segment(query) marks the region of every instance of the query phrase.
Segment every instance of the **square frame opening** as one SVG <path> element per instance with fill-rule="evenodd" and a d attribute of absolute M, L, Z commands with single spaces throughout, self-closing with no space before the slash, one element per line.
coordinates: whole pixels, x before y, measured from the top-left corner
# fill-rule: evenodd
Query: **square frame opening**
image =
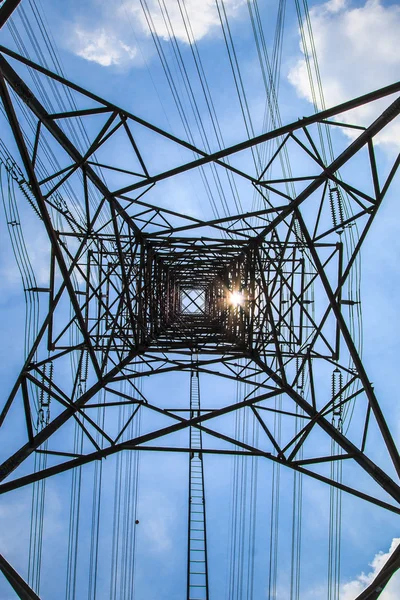
<path fill-rule="evenodd" d="M 206 311 L 205 300 L 205 290 L 202 288 L 190 288 L 182 287 L 180 290 L 180 310 L 181 314 L 190 315 L 204 315 Z"/>

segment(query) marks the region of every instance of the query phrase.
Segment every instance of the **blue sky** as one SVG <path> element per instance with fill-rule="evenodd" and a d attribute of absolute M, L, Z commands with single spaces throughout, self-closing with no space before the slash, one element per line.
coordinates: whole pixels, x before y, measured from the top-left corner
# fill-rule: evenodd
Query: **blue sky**
<path fill-rule="evenodd" d="M 47 21 L 67 78 L 185 140 L 187 135 L 174 103 L 139 0 L 111 4 L 101 1 L 56 3 L 42 0 L 39 8 Z M 325 3 L 309 2 L 326 107 L 398 80 L 400 58 L 396 50 L 400 18 L 398 2 L 333 0 Z M 140 523 L 136 530 L 135 598 L 182 598 L 185 588 L 187 473 L 187 456 L 144 452 L 140 459 L 140 491 L 137 512 Z M 399 270 L 398 262 L 399 222 L 396 218 L 399 183 L 395 181 L 369 234 L 362 253 L 362 302 L 364 329 L 363 359 L 396 441 L 400 438 L 397 401 Z M 218 141 L 198 78 L 177 2 L 167 2 L 176 42 L 188 72 L 210 151 L 242 141 L 247 135 L 214 2 L 185 2 L 222 134 Z M 343 555 L 341 600 L 351 600 L 369 580 L 360 573 L 373 573 L 398 534 L 397 517 L 343 495 Z M 227 457 L 205 457 L 212 598 L 225 596 L 229 570 L 231 491 L 234 463 Z M 64 590 L 71 472 L 47 482 L 41 595 L 45 598 L 59 597 L 60 584 Z M 3 282 L 1 295 L 3 347 L 0 374 L 5 395 L 10 388 L 23 360 L 22 338 L 25 307 L 20 282 L 2 218 L 0 271 Z M 312 557 L 302 565 L 301 599 L 321 598 L 326 584 L 327 508 L 330 493 L 326 487 L 304 479 L 303 556 Z M 264 131 L 266 96 L 248 12 L 255 5 L 238 0 L 224 0 L 248 104 L 247 124 L 256 135 Z M 294 3 L 287 2 L 279 81 L 280 116 L 283 124 L 313 112 Z M 29 534 L 30 490 L 23 488 L 8 495 L 0 509 L 2 550 L 13 565 L 26 575 Z M 149 201 L 198 217 L 211 217 L 213 212 L 197 171 L 163 183 L 148 195 Z M 254 549 L 255 571 L 254 598 L 268 598 L 267 571 L 272 465 L 260 460 L 258 464 L 257 527 Z M 118 462 L 115 456 L 105 460 L 102 499 L 103 520 L 98 598 L 109 598 L 114 477 Z M 206 147 L 175 60 L 173 43 L 168 37 L 156 1 L 147 2 L 155 27 L 154 36 L 166 54 L 197 147 Z M 79 541 L 78 598 L 86 598 L 89 545 L 89 526 L 94 465 L 82 468 L 81 528 Z M 290 531 L 289 520 L 293 473 L 281 472 L 280 562 L 277 598 L 288 598 Z M 48 244 L 35 216 L 21 197 L 19 203 L 28 249 L 40 286 L 48 283 Z M 151 169 L 157 171 L 191 159 L 192 154 L 137 128 L 137 136 Z M 170 375 L 163 380 L 152 377 L 144 383 L 144 393 L 156 403 L 172 402 L 184 406 L 188 402 L 189 374 L 185 380 Z M 383 173 L 388 171 L 399 149 L 399 118 L 378 139 L 377 160 Z M 236 386 L 205 377 L 201 381 L 203 405 L 223 406 L 234 398 Z M 268 49 L 272 52 L 277 2 L 258 2 Z M 344 116 L 352 122 L 368 126 L 388 100 Z M 23 435 L 17 408 L 5 424 L 6 441 L 17 444 Z M 361 158 L 348 168 L 349 179 L 365 187 Z M 250 210 L 254 200 L 245 183 L 237 182 L 243 209 Z M 231 159 L 233 165 L 254 170 L 249 151 Z M 110 143 L 107 151 L 116 165 L 131 160 Z M 339 128 L 333 135 L 336 152 L 351 141 Z M 306 161 L 293 149 L 294 171 L 309 167 Z M 381 599 L 394 600 L 398 584 L 394 579 Z M 15 49 L 15 43 L 6 27 L 0 43 Z M 249 487 L 244 497 L 244 518 L 250 523 Z M 4 126 L 4 140 L 13 155 L 18 156 L 9 133 Z M 165 422 L 143 418 L 142 431 Z M 58 439 L 71 447 L 72 427 Z M 26 40 L 20 15 L 16 14 L 14 22 Z M 3 581 L 0 585 L 2 598 L 12 597 Z M 231 191 L 226 187 L 226 199 L 233 214 Z M 32 20 L 31 4 L 22 2 L 22 6 Z M 109 176 L 109 186 L 118 188 L 120 181 Z M 27 41 L 32 60 L 40 61 Z M 224 208 L 217 198 L 217 210 L 222 216 Z M 170 443 L 186 443 L 182 435 Z M 46 310 L 45 301 L 41 306 L 42 317 Z"/>

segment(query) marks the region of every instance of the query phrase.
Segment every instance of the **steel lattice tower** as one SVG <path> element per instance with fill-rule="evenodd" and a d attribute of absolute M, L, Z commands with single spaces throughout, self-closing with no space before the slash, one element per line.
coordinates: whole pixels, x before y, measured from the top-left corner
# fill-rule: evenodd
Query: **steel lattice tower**
<path fill-rule="evenodd" d="M 399 167 L 398 158 L 384 179 L 377 171 L 373 140 L 400 113 L 399 97 L 368 128 L 358 128 L 356 137 L 327 166 L 321 158 L 316 140 L 318 126 L 336 127 L 342 113 L 399 92 L 399 83 L 282 127 L 210 155 L 5 48 L 0 47 L 1 100 L 24 167 L 23 183 L 51 243 L 49 288 L 34 290 L 49 295 L 48 314 L 1 412 L 1 424 L 6 425 L 8 412 L 15 403 L 23 407 L 27 441 L 12 451 L 0 467 L 2 494 L 123 451 L 180 451 L 188 454 L 191 508 L 198 507 L 197 519 L 189 512 L 188 585 L 207 589 L 206 522 L 202 457 L 206 454 L 233 454 L 262 457 L 393 512 L 400 514 L 400 457 L 350 332 L 347 312 L 355 301 L 346 295 L 346 285 L 363 242 Z M 153 188 L 157 183 L 212 163 L 230 172 L 264 200 L 263 209 L 213 220 L 203 220 L 168 209 L 156 201 Z M 164 415 L 171 424 L 122 441 L 127 422 L 113 439 L 91 416 L 90 410 L 101 404 L 105 409 L 124 402 L 140 411 Z M 185 414 L 168 408 L 170 401 L 152 405 L 139 391 L 139 380 L 173 372 L 191 383 L 190 403 Z M 71 91 L 78 100 L 76 111 L 49 114 L 12 65 L 27 65 L 39 76 Z M 251 392 L 239 400 L 213 409 L 200 403 L 199 378 L 204 374 L 244 383 Z M 179 147 L 195 158 L 159 172 L 142 151 L 140 137 L 148 134 Z M 264 435 L 257 446 L 241 441 L 215 423 L 239 411 L 249 411 Z M 346 460 L 371 479 L 371 493 L 363 492 L 357 485 L 337 482 L 319 467 Z M 82 453 L 73 455 L 61 446 L 46 447 L 71 420 L 78 418 L 87 443 Z M 68 134 L 69 120 L 103 119 L 84 154 L 80 152 Z M 295 147 L 313 166 L 300 177 L 277 176 L 281 154 Z M 275 151 L 259 177 L 243 169 L 245 151 L 268 142 L 275 144 Z M 132 171 L 122 170 L 113 156 L 107 164 L 94 158 L 115 136 L 132 155 Z M 282 441 L 275 438 L 270 421 L 277 412 L 271 400 L 283 397 L 282 412 L 297 432 Z M 398 566 L 400 548 L 360 599 L 376 598 Z M 369 456 L 368 433 L 372 426 L 379 432 L 379 447 L 394 467 L 390 473 Z M 37 597 L 4 558 L 0 566 L 21 599 Z M 364 179 L 371 182 L 367 192 L 341 173 L 354 158 L 363 162 Z M 45 452 L 55 460 L 54 464 L 34 473 L 22 468 L 34 452 Z M 343 412 L 354 399 L 363 424 L 343 430 L 339 423 Z M 357 221 L 360 239 L 350 255 L 344 252 L 341 233 Z M 178 431 L 190 431 L 189 446 L 171 447 L 157 442 Z M 62 169 L 55 171 L 41 146 L 43 139 L 62 156 Z M 33 426 L 37 397 L 42 411 L 52 404 L 51 416 L 37 432 Z M 29 140 L 22 127 L 21 105 L 35 123 L 35 135 Z M 112 190 L 104 183 L 109 170 L 124 177 L 124 186 Z M 78 200 L 79 210 L 63 201 L 63 186 L 71 184 Z M 71 353 L 77 357 L 74 377 L 68 383 L 63 374 Z M 319 374 L 334 371 L 335 390 L 330 396 Z M 294 198 L 287 194 L 285 185 L 294 181 L 304 187 Z M 341 201 L 346 193 L 352 210 L 344 215 Z M 43 179 L 39 171 L 43 163 L 52 174 Z M 202 554 L 197 564 L 190 556 L 193 548 Z M 120 391 L 120 381 L 127 382 L 128 392 Z M 225 446 L 210 446 L 210 438 Z M 340 452 L 331 454 L 331 441 Z M 311 390 L 305 395 L 305 380 Z M 106 401 L 98 399 L 106 391 Z"/>

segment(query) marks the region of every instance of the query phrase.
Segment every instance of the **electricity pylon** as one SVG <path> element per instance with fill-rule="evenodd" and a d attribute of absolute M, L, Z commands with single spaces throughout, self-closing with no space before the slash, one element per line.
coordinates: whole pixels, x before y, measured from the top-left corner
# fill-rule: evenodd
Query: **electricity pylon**
<path fill-rule="evenodd" d="M 348 295 L 348 283 L 363 242 L 397 172 L 399 158 L 384 178 L 375 159 L 374 140 L 400 113 L 399 97 L 366 128 L 350 124 L 345 113 L 400 91 L 398 83 L 244 141 L 211 155 L 1 46 L 0 68 L 2 105 L 18 150 L 31 203 L 41 220 L 50 242 L 49 286 L 38 291 L 48 295 L 48 313 L 2 411 L 1 424 L 6 426 L 9 409 L 16 403 L 25 422 L 26 442 L 13 450 L 0 467 L 2 494 L 123 451 L 178 450 L 156 442 L 183 430 L 191 431 L 189 445 L 178 448 L 199 462 L 204 454 L 237 454 L 262 457 L 393 512 L 400 514 L 400 457 L 351 334 L 350 315 L 356 301 Z M 261 208 L 208 221 L 167 208 L 157 201 L 156 183 L 204 168 L 211 163 L 259 194 Z M 143 377 L 160 377 L 168 372 L 196 378 L 202 373 L 244 383 L 250 392 L 239 401 L 204 410 L 190 406 L 186 415 L 147 400 L 137 384 Z M 127 423 L 113 436 L 90 416 L 93 408 L 101 405 L 108 412 L 121 403 L 135 407 L 130 420 L 140 411 L 164 415 L 171 423 L 129 440 L 122 439 Z M 51 115 L 12 66 L 12 61 L 29 67 L 43 80 L 72 95 L 76 109 Z M 256 447 L 236 437 L 220 424 L 237 411 L 248 411 L 263 433 Z M 317 141 L 320 129 L 339 127 L 355 135 L 327 165 L 321 156 Z M 357 477 L 347 484 L 330 477 L 329 465 L 345 460 L 370 478 L 369 493 L 357 488 Z M 158 169 L 155 139 L 186 151 L 189 161 Z M 83 453 L 73 455 L 64 447 L 66 426 L 74 418 L 86 437 Z M 248 167 L 248 151 L 269 143 L 273 150 L 257 175 Z M 35 452 L 47 453 L 56 462 L 42 470 L 27 472 L 27 459 Z M 6 561 L 1 567 L 20 597 L 30 597 L 18 575 Z M 70 135 L 70 124 L 80 121 L 90 136 L 82 150 Z M 303 170 L 300 176 L 285 173 L 280 160 L 285 153 L 293 154 Z M 381 591 L 398 565 L 398 550 L 378 578 Z M 288 424 L 281 439 L 275 439 L 272 422 L 278 411 Z M 360 239 L 346 252 L 343 238 L 356 223 Z M 357 415 L 344 431 L 342 423 L 348 409 L 355 406 Z M 35 429 L 37 411 L 46 411 L 51 403 L 51 414 Z M 64 375 L 72 355 L 75 362 L 71 379 Z M 121 167 L 118 156 L 129 154 L 129 168 Z M 378 432 L 371 447 L 367 436 L 371 427 Z M 279 412 L 272 401 L 279 395 L 283 398 Z M 367 593 L 363 598 L 376 598 L 377 585 Z M 374 456 L 378 441 L 383 466 Z M 333 374 L 333 393 L 327 380 L 326 373 Z M 124 181 L 117 186 L 106 185 L 111 173 L 111 182 Z M 362 185 L 356 180 L 362 164 Z M 215 447 L 203 440 L 219 439 Z M 66 187 L 74 200 L 66 201 Z M 34 124 L 32 136 L 25 123 Z M 339 451 L 333 455 L 331 441 Z M 129 391 L 120 390 L 123 381 Z"/>

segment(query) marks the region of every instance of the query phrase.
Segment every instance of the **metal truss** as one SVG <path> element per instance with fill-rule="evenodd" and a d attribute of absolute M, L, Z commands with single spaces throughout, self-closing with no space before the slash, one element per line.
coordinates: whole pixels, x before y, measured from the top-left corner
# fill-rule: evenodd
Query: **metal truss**
<path fill-rule="evenodd" d="M 400 82 L 212 154 L 207 153 L 1 46 L 0 89 L 3 107 L 20 154 L 33 203 L 51 242 L 51 257 L 49 269 L 48 313 L 1 413 L 1 425 L 15 402 L 23 407 L 27 440 L 1 464 L 1 494 L 125 450 L 186 452 L 193 455 L 193 448 L 163 444 L 165 437 L 185 429 L 224 442 L 213 447 L 203 441 L 201 453 L 239 454 L 264 457 L 400 515 L 400 456 L 354 342 L 348 318 L 356 301 L 348 295 L 348 282 L 361 247 L 400 164 L 398 157 L 386 177 L 379 173 L 374 150 L 375 137 L 400 113 L 399 97 L 366 129 L 339 121 L 342 114 L 400 91 Z M 211 220 L 203 220 L 164 207 L 156 198 L 157 183 L 212 163 L 258 193 L 262 208 Z M 197 355 L 196 372 L 246 384 L 246 395 L 237 402 L 183 413 L 147 399 L 137 384 L 141 378 L 169 373 L 193 373 L 193 355 Z M 132 405 L 131 421 L 139 411 L 164 415 L 171 423 L 129 440 L 123 439 L 128 421 L 113 435 L 90 416 L 101 405 L 107 413 L 120 404 Z M 26 65 L 41 78 L 74 93 L 77 109 L 51 115 L 14 69 Z M 264 433 L 257 448 L 236 438 L 219 424 L 236 411 L 248 411 Z M 326 165 L 316 143 L 319 127 L 335 128 L 339 125 L 358 135 Z M 144 148 L 149 135 L 183 149 L 191 159 L 163 170 Z M 339 461 L 351 462 L 369 477 L 368 491 L 333 480 L 326 466 Z M 57 435 L 74 419 L 85 433 L 85 452 L 77 455 L 57 442 Z M 248 151 L 269 141 L 275 150 L 259 173 L 243 169 Z M 42 470 L 20 474 L 18 470 L 34 452 L 46 452 L 55 463 Z M 92 139 L 82 150 L 69 135 L 69 122 L 87 120 Z M 284 174 L 280 161 L 285 151 L 308 163 L 302 176 Z M 123 169 L 113 157 L 103 158 L 114 138 L 123 152 L 130 152 L 132 169 Z M 379 431 L 380 452 L 385 456 L 382 467 L 372 458 L 367 438 L 371 426 Z M 343 233 L 356 225 L 360 238 L 350 252 L 344 252 Z M 286 421 L 286 438 L 276 440 L 271 422 L 278 411 Z M 358 185 L 346 169 L 356 157 L 362 163 L 364 186 Z M 52 403 L 51 415 L 39 430 L 34 430 L 39 397 L 42 411 Z M 397 566 L 396 554 L 380 580 L 381 590 Z M 344 431 L 340 421 L 350 408 L 358 414 Z M 63 376 L 71 355 L 76 358 L 73 379 Z M 67 185 L 78 202 L 73 205 L 64 198 Z M 60 167 L 55 170 L 50 150 L 58 155 Z M 282 395 L 282 408 L 278 410 L 272 400 Z M 124 183 L 117 187 L 111 185 L 117 174 Z M 335 441 L 340 453 L 331 453 L 331 441 Z M 33 135 L 28 134 L 25 122 L 33 123 Z M 376 585 L 370 594 L 361 598 L 377 598 Z M 51 451 L 43 446 L 48 439 L 54 440 Z M 121 391 L 120 382 L 126 382 L 128 392 Z M 329 390 L 333 373 L 334 391 Z M 343 211 L 344 196 L 349 208 Z"/>

